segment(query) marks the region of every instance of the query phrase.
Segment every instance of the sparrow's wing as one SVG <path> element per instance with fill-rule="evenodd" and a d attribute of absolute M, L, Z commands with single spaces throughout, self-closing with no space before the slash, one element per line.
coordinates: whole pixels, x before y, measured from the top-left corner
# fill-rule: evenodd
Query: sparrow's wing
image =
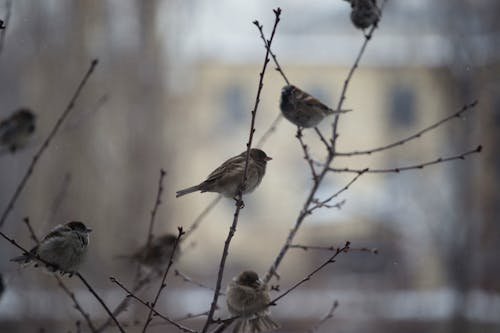
<path fill-rule="evenodd" d="M 52 241 L 56 239 L 59 239 L 63 237 L 65 232 L 69 232 L 72 230 L 71 229 L 65 226 L 59 226 L 61 225 L 57 226 L 43 238 L 42 243 L 46 242 L 47 241 Z"/>
<path fill-rule="evenodd" d="M 241 174 L 244 170 L 245 162 L 245 154 L 241 154 L 231 158 L 226 161 L 220 166 L 211 173 L 204 182 L 210 184 L 218 181 L 224 177 L 231 178 L 237 175 L 237 174 Z"/>

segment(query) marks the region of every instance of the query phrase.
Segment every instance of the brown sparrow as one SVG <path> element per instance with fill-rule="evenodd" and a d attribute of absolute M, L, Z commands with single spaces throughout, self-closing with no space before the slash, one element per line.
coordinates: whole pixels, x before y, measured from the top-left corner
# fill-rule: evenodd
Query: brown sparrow
<path fill-rule="evenodd" d="M 173 251 L 177 236 L 172 234 L 166 234 L 156 238 L 154 238 L 148 246 L 145 245 L 137 250 L 136 252 L 130 255 L 120 256 L 117 258 L 122 258 L 129 259 L 138 263 L 145 268 L 160 272 L 164 269 L 168 262 Z M 180 255 L 179 248 L 178 246 L 174 255 L 174 260 Z"/>
<path fill-rule="evenodd" d="M 373 25 L 377 24 L 380 18 L 381 12 L 377 5 L 377 0 L 350 0 L 352 10 L 350 16 L 352 22 L 356 28 L 364 30 L 368 28 Z"/>
<path fill-rule="evenodd" d="M 299 127 L 310 128 L 317 126 L 325 117 L 337 112 L 302 90 L 293 85 L 288 85 L 283 87 L 281 92 L 280 107 L 283 116 L 291 122 Z M 350 110 L 342 110 L 338 113 L 344 113 Z"/>
<path fill-rule="evenodd" d="M 246 150 L 240 154 L 227 160 L 210 174 L 206 180 L 199 184 L 176 192 L 176 198 L 196 191 L 205 192 L 216 192 L 228 197 L 235 197 L 239 186 L 242 180 L 245 167 L 246 157 Z M 248 167 L 247 180 L 243 188 L 243 194 L 252 192 L 260 183 L 265 173 L 267 161 L 273 159 L 267 156 L 265 152 L 259 149 L 252 148 L 250 150 Z"/>
<path fill-rule="evenodd" d="M 24 108 L 15 112 L 9 117 L 0 122 L 0 146 L 8 148 L 13 153 L 18 149 L 24 147 L 35 130 L 35 115 L 29 110 Z"/>
<path fill-rule="evenodd" d="M 92 231 L 81 222 L 73 221 L 62 225 L 56 226 L 49 234 L 48 233 L 38 245 L 31 249 L 29 253 L 11 259 L 10 261 L 16 262 L 22 264 L 35 263 L 35 267 L 41 262 L 50 271 L 54 272 L 58 270 L 61 274 L 68 273 L 71 275 L 75 273 L 85 257 L 89 240 L 88 234 Z M 39 260 L 37 258 L 43 259 L 43 263 Z"/>
<path fill-rule="evenodd" d="M 279 328 L 279 325 L 268 316 L 270 312 L 268 307 L 270 302 L 270 298 L 265 286 L 254 271 L 244 271 L 234 278 L 227 288 L 226 295 L 226 301 L 229 312 L 234 316 L 240 316 L 235 325 L 233 333 L 251 333 L 269 331 Z"/>

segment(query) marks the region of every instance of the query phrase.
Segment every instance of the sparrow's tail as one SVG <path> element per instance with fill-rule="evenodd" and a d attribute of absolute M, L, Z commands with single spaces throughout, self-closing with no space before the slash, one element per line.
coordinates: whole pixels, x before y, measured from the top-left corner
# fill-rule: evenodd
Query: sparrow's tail
<path fill-rule="evenodd" d="M 195 192 L 199 190 L 200 190 L 200 185 L 196 185 L 182 190 L 177 191 L 176 193 L 176 197 L 178 197 L 191 193 Z"/>
<path fill-rule="evenodd" d="M 17 257 L 15 257 L 10 259 L 11 262 L 15 262 L 20 264 L 24 264 L 29 263 L 32 259 L 33 257 L 31 255 L 25 254 Z"/>
<path fill-rule="evenodd" d="M 253 318 L 244 319 L 240 319 L 236 324 L 233 330 L 233 333 L 254 333 L 265 332 L 275 330 L 279 328 L 279 324 L 274 321 L 267 315 L 260 315 Z"/>
<path fill-rule="evenodd" d="M 336 109 L 335 110 L 333 109 L 329 109 L 328 114 L 347 113 L 353 111 L 352 109 L 341 109 L 338 113 Z"/>

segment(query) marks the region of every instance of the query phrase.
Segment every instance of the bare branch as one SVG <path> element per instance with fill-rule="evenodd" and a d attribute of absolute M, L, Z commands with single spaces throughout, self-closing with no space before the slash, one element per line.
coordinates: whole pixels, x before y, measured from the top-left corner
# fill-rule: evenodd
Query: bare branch
<path fill-rule="evenodd" d="M 222 195 L 219 194 L 200 214 L 194 221 L 185 233 L 185 235 L 183 239 L 184 242 L 190 234 L 197 229 L 203 220 L 209 213 L 219 202 L 222 198 Z"/>
<path fill-rule="evenodd" d="M 316 183 L 318 180 L 318 176 L 314 167 L 314 162 L 308 151 L 308 146 L 304 143 L 303 138 L 302 132 L 300 127 L 297 127 L 296 139 L 297 138 L 298 139 L 304 154 L 304 158 L 309 166 L 312 176 L 313 181 Z"/>
<path fill-rule="evenodd" d="M 337 251 L 338 247 L 332 246 L 325 246 L 307 245 L 297 244 L 293 244 L 288 247 L 291 248 L 301 249 L 305 251 L 311 250 L 330 251 Z M 377 248 L 368 248 L 364 247 L 358 248 L 354 248 L 350 247 L 348 252 L 368 252 L 374 254 L 378 254 L 378 251 L 379 252 Z"/>
<path fill-rule="evenodd" d="M 0 227 L 2 227 L 19 196 L 33 172 L 37 162 L 48 147 L 59 128 L 74 107 L 75 103 L 87 81 L 93 72 L 98 63 L 98 59 L 94 59 L 77 88 L 69 103 L 66 108 L 59 117 L 56 123 L 38 151 L 34 156 L 31 163 L 9 202 L 4 210 L 0 219 Z"/>
<path fill-rule="evenodd" d="M 163 290 L 166 286 L 166 278 L 171 267 L 173 263 L 173 259 L 179 243 L 181 238 L 184 234 L 182 227 L 178 227 L 178 235 L 174 244 L 173 250 L 170 255 L 169 262 L 163 276 L 160 286 L 152 303 L 144 326 L 142 332 L 145 333 L 152 319 L 154 309 Z M 159 191 L 160 195 L 162 193 Z"/>
<path fill-rule="evenodd" d="M 182 331 L 190 333 L 196 333 L 198 332 L 194 330 L 184 326 L 176 322 L 167 316 L 162 314 L 155 309 L 148 303 L 144 301 L 133 293 L 133 292 L 129 290 L 123 285 L 115 278 L 110 276 L 110 280 L 117 285 L 123 290 L 127 293 L 127 297 L 130 297 L 136 300 L 148 308 L 157 316 L 163 319 L 176 327 Z"/>
<path fill-rule="evenodd" d="M 258 28 L 260 33 L 260 36 L 264 43 L 265 47 L 271 56 L 276 66 L 274 69 L 280 73 L 287 85 L 290 85 L 290 83 L 279 63 L 276 56 L 272 51 L 270 47 L 270 43 L 266 40 L 262 27 L 263 26 L 257 25 Z"/>
<path fill-rule="evenodd" d="M 280 123 L 283 118 L 282 114 L 280 112 L 277 117 L 275 119 L 271 124 L 270 126 L 258 141 L 256 145 L 257 148 L 262 148 L 262 147 L 266 141 L 267 141 L 271 134 L 273 134 L 276 130 L 277 125 Z"/>
<path fill-rule="evenodd" d="M 181 278 L 184 282 L 192 284 L 202 288 L 212 290 L 210 291 L 215 291 L 215 289 L 197 281 L 196 281 L 185 274 L 176 269 L 175 271 L 174 269 L 175 276 L 177 276 Z M 220 292 L 219 293 L 220 295 L 224 295 L 226 293 Z"/>
<path fill-rule="evenodd" d="M 440 157 L 435 160 L 426 162 L 419 164 L 407 166 L 385 169 L 372 169 L 368 168 L 362 169 L 338 168 L 328 168 L 329 171 L 339 173 L 358 173 L 358 175 L 361 173 L 400 173 L 400 172 L 425 168 L 427 166 L 438 164 L 455 160 L 465 160 L 466 156 L 482 152 L 482 146 L 480 145 L 472 150 L 470 150 L 460 154 L 448 157 Z"/>
<path fill-rule="evenodd" d="M 315 325 L 310 329 L 306 332 L 309 333 L 313 333 L 317 331 L 324 323 L 333 317 L 334 312 L 337 308 L 339 304 L 337 300 L 335 300 L 332 305 L 332 306 L 327 314 Z"/>
<path fill-rule="evenodd" d="M 146 243 L 146 248 L 148 248 L 153 238 L 153 234 L 154 224 L 158 208 L 161 203 L 161 198 L 163 190 L 163 183 L 166 172 L 162 169 L 160 169 L 160 175 L 158 183 L 158 189 L 156 198 L 154 206 L 151 212 L 150 222 L 148 230 L 147 242 Z"/>
<path fill-rule="evenodd" d="M 419 138 L 426 133 L 454 119 L 460 119 L 465 112 L 470 111 L 474 109 L 478 102 L 477 99 L 471 103 L 465 105 L 458 111 L 447 117 L 442 119 L 435 123 L 425 128 L 414 134 L 402 139 L 387 145 L 380 147 L 366 150 L 362 150 L 349 152 L 336 152 L 336 156 L 345 156 L 368 155 L 390 149 L 394 147 L 404 145 L 404 144 L 413 140 Z"/>
<path fill-rule="evenodd" d="M 246 183 L 248 171 L 249 156 L 252 143 L 253 135 L 255 131 L 255 121 L 257 110 L 259 105 L 261 92 L 263 87 L 264 76 L 269 62 L 269 51 L 274 38 L 277 26 L 280 20 L 281 10 L 282 9 L 278 8 L 273 10 L 275 14 L 275 21 L 270 38 L 267 42 L 266 53 L 262 69 L 259 75 L 259 80 L 255 102 L 252 113 L 249 136 L 247 144 L 247 149 L 245 165 L 243 178 L 239 187 L 236 197 L 236 208 L 233 217 L 233 221 L 226 238 L 222 255 L 219 267 L 215 290 L 208 316 L 203 328 L 202 333 L 206 333 L 213 320 L 214 313 L 217 306 L 217 302 L 220 292 L 225 264 L 228 254 L 230 243 L 236 231 L 240 210 L 243 208 L 244 204 L 242 200 L 242 186 Z M 256 19 L 256 21 L 253 22 L 261 31 L 262 27 Z"/>
<path fill-rule="evenodd" d="M 103 307 L 110 317 L 115 323 L 120 332 L 125 333 L 125 332 L 116 318 L 112 313 L 100 296 L 97 293 L 87 281 L 79 272 L 74 273 L 82 282 L 87 288 L 94 296 Z"/>
<path fill-rule="evenodd" d="M 269 304 L 273 306 L 277 304 L 278 301 L 284 297 L 304 283 L 308 281 L 316 274 L 324 268 L 330 264 L 335 262 L 335 258 L 341 253 L 347 253 L 350 247 L 350 243 L 348 240 L 342 248 L 338 248 L 332 256 L 327 260 L 315 269 L 304 278 L 296 283 L 291 287 L 287 290 L 272 300 Z"/>
<path fill-rule="evenodd" d="M 139 292 L 139 291 L 150 283 L 154 274 L 153 270 L 151 273 L 141 279 L 138 280 L 134 285 L 131 292 L 135 293 Z M 125 297 L 115 308 L 113 314 L 116 318 L 120 314 L 127 309 L 129 298 Z M 100 326 L 97 328 L 97 332 L 102 332 L 113 323 L 112 319 L 111 318 L 105 322 Z"/>
<path fill-rule="evenodd" d="M 363 169 L 350 181 L 345 186 L 329 197 L 328 198 L 321 201 L 314 198 L 311 202 L 316 204 L 314 206 L 308 209 L 308 213 L 310 214 L 316 209 L 322 207 L 328 207 L 328 202 L 339 196 L 339 195 L 345 191 L 364 174 L 369 169 Z"/>
<path fill-rule="evenodd" d="M 359 52 L 354 63 L 349 72 L 344 82 L 339 101 L 337 107 L 337 112 L 335 116 L 334 120 L 332 124 L 332 133 L 331 146 L 334 153 L 336 149 L 336 141 L 338 137 L 338 132 L 337 134 L 339 117 L 343 104 L 346 98 L 346 95 L 349 83 L 353 76 L 355 71 L 358 67 L 361 59 L 368 44 L 372 37 L 375 30 L 377 29 L 378 25 L 376 24 L 371 27 L 369 33 L 365 37 L 365 39 Z M 381 14 L 387 0 L 384 0 L 381 5 L 380 10 Z"/>

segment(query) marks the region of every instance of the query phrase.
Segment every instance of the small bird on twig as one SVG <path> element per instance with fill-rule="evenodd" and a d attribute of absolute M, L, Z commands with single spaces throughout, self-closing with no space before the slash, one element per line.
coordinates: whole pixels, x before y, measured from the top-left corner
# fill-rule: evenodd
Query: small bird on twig
<path fill-rule="evenodd" d="M 327 116 L 337 113 L 344 113 L 351 110 L 342 110 L 339 112 L 330 108 L 306 92 L 293 85 L 287 85 L 282 88 L 281 94 L 280 105 L 281 111 L 284 117 L 297 126 L 307 128 L 311 128 L 316 126 Z"/>
<path fill-rule="evenodd" d="M 22 264 L 34 263 L 36 267 L 40 264 L 44 265 L 49 271 L 54 272 L 58 271 L 62 274 L 68 273 L 71 277 L 75 273 L 85 257 L 89 240 L 89 234 L 92 230 L 84 225 L 82 222 L 72 221 L 54 228 L 50 233 L 45 236 L 41 242 L 27 253 L 17 257 L 10 259 L 10 261 Z"/>
<path fill-rule="evenodd" d="M 244 172 L 246 160 L 246 150 L 240 154 L 227 160 L 209 175 L 207 179 L 198 185 L 181 190 L 176 192 L 176 198 L 196 191 L 205 192 L 216 192 L 228 197 L 234 198 L 238 192 L 240 184 L 242 180 Z M 250 150 L 246 182 L 243 186 L 242 193 L 244 194 L 252 192 L 260 183 L 264 176 L 267 162 L 273 158 L 267 156 L 265 152 L 259 149 L 252 148 Z"/>
<path fill-rule="evenodd" d="M 5 147 L 11 152 L 14 153 L 18 149 L 24 147 L 35 130 L 35 114 L 28 109 L 22 108 L 15 112 L 9 117 L 1 121 L 0 122 L 0 146 Z"/>
<path fill-rule="evenodd" d="M 145 245 L 137 250 L 137 251 L 129 255 L 123 255 L 115 258 L 126 259 L 139 263 L 143 267 L 154 270 L 156 272 L 162 272 L 168 263 L 173 251 L 177 236 L 173 234 L 167 234 L 153 239 L 149 245 Z M 175 253 L 173 260 L 179 257 L 180 253 L 179 245 Z"/>
<path fill-rule="evenodd" d="M 345 0 L 350 2 L 352 10 L 350 16 L 351 20 L 355 27 L 359 29 L 364 30 L 368 28 L 373 25 L 377 25 L 381 15 L 381 12 L 377 4 L 377 0 Z"/>
<path fill-rule="evenodd" d="M 265 286 L 254 271 L 244 271 L 237 276 L 229 285 L 226 292 L 226 300 L 228 309 L 233 316 L 240 316 L 235 325 L 233 333 L 256 333 L 278 329 L 280 325 L 273 321 L 269 316 L 270 311 L 268 307 L 270 302 L 270 298 Z"/>

